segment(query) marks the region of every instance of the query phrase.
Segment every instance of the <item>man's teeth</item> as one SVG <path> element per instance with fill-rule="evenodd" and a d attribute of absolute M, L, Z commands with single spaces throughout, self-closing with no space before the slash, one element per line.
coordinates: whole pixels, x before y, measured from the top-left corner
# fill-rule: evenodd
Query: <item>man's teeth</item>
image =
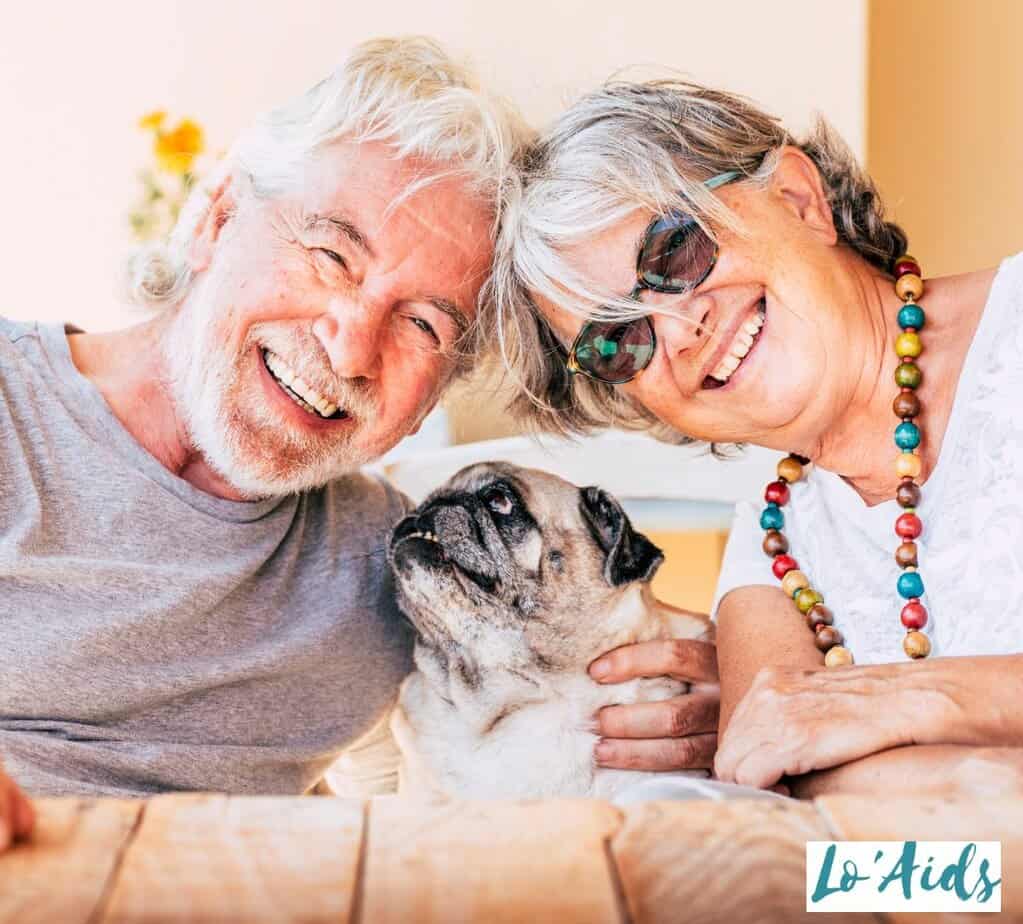
<path fill-rule="evenodd" d="M 338 407 L 330 402 L 311 387 L 279 357 L 268 350 L 264 350 L 263 355 L 266 366 L 277 380 L 286 387 L 289 396 L 301 407 L 310 413 L 316 414 L 327 419 L 337 413 Z"/>
<path fill-rule="evenodd" d="M 764 316 L 760 305 L 756 311 L 740 328 L 728 349 L 727 353 L 710 375 L 721 383 L 726 383 L 751 349 L 755 339 L 764 323 Z"/>

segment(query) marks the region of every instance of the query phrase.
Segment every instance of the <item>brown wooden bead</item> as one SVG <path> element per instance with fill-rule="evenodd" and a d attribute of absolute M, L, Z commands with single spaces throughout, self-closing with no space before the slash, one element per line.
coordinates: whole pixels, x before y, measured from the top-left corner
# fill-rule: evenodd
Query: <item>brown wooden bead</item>
<path fill-rule="evenodd" d="M 848 666 L 854 664 L 852 653 L 846 648 L 840 645 L 836 645 L 826 652 L 825 659 L 825 666 L 829 668 L 834 668 Z"/>
<path fill-rule="evenodd" d="M 805 574 L 798 570 L 790 570 L 784 576 L 781 583 L 783 592 L 789 597 L 793 597 L 797 590 L 808 587 L 809 581 Z"/>
<path fill-rule="evenodd" d="M 919 416 L 921 409 L 920 401 L 917 395 L 911 391 L 899 393 L 894 400 L 893 405 L 893 410 L 896 416 L 904 419 Z"/>
<path fill-rule="evenodd" d="M 833 647 L 842 643 L 843 637 L 841 633 L 833 626 L 823 625 L 815 632 L 815 643 L 817 648 L 823 652 L 826 652 Z"/>
<path fill-rule="evenodd" d="M 897 549 L 895 553 L 895 558 L 900 567 L 905 568 L 918 566 L 918 552 L 916 543 L 908 541 L 901 544 Z"/>
<path fill-rule="evenodd" d="M 763 549 L 766 554 L 772 558 L 776 556 L 785 554 L 789 549 L 789 543 L 786 537 L 780 532 L 776 530 L 770 530 L 765 535 L 763 542 Z"/>
<path fill-rule="evenodd" d="M 921 496 L 920 487 L 911 481 L 904 481 L 898 486 L 896 494 L 896 499 L 899 505 L 904 508 L 914 508 L 918 506 Z"/>
<path fill-rule="evenodd" d="M 904 651 L 911 658 L 916 659 L 925 658 L 930 654 L 931 648 L 931 644 L 928 637 L 923 633 L 919 631 L 912 631 L 906 634 L 904 641 Z"/>
<path fill-rule="evenodd" d="M 903 301 L 915 301 L 919 299 L 923 292 L 924 288 L 922 279 L 917 274 L 905 274 L 898 278 L 895 286 L 896 292 Z"/>
<path fill-rule="evenodd" d="M 806 615 L 808 627 L 815 632 L 819 626 L 830 625 L 833 623 L 833 613 L 828 607 L 822 604 L 816 604 Z"/>
<path fill-rule="evenodd" d="M 801 478 L 803 473 L 803 465 L 791 455 L 780 460 L 777 467 L 777 473 L 779 477 L 790 483 L 798 482 Z"/>

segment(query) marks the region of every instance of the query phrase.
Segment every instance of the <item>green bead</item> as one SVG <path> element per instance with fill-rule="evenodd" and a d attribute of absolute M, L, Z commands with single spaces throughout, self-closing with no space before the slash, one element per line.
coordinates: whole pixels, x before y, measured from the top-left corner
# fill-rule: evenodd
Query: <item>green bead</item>
<path fill-rule="evenodd" d="M 797 607 L 802 614 L 807 614 L 812 607 L 823 602 L 823 597 L 816 591 L 811 588 L 802 588 L 795 594 L 794 599 Z"/>
<path fill-rule="evenodd" d="M 900 387 L 907 387 L 915 389 L 919 386 L 922 380 L 922 372 L 916 364 L 911 362 L 903 362 L 897 368 L 895 374 L 895 382 Z"/>
<path fill-rule="evenodd" d="M 922 351 L 922 343 L 918 334 L 914 332 L 903 332 L 895 339 L 895 347 L 896 353 L 900 358 L 911 357 L 918 357 Z"/>
<path fill-rule="evenodd" d="M 925 322 L 925 314 L 923 310 L 919 305 L 912 303 L 906 303 L 900 310 L 897 317 L 897 322 L 901 328 L 914 328 L 917 330 L 923 329 Z"/>

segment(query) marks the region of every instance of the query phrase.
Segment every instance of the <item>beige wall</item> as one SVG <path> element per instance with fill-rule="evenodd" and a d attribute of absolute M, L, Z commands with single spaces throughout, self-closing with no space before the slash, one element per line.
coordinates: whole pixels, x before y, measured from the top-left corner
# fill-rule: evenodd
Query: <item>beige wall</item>
<path fill-rule="evenodd" d="M 118 300 L 116 281 L 128 239 L 124 217 L 136 194 L 135 171 L 147 161 L 146 140 L 134 127 L 138 115 L 159 106 L 198 118 L 207 128 L 212 148 L 222 148 L 257 112 L 301 90 L 325 73 L 351 44 L 375 34 L 431 33 L 462 53 L 470 53 L 485 76 L 539 121 L 550 117 L 568 99 L 616 69 L 631 64 L 672 65 L 702 80 L 751 93 L 798 125 L 815 106 L 826 111 L 859 150 L 863 143 L 866 1 L 820 4 L 813 0 L 792 0 L 771 4 L 750 0 L 723 5 L 673 0 L 648 0 L 640 6 L 607 0 L 521 0 L 509 5 L 474 0 L 345 2 L 334 0 L 216 0 L 106 0 L 100 3 L 8 4 L 0 36 L 0 111 L 4 123 L 0 159 L 5 198 L 0 244 L 4 269 L 0 313 L 19 318 L 72 319 L 92 329 L 120 326 L 134 317 Z"/>
<path fill-rule="evenodd" d="M 911 253 L 921 260 L 925 274 L 937 275 L 984 267 L 1023 247 L 1023 4 L 1017 0 L 871 0 L 869 30 L 868 166 L 909 236 Z"/>

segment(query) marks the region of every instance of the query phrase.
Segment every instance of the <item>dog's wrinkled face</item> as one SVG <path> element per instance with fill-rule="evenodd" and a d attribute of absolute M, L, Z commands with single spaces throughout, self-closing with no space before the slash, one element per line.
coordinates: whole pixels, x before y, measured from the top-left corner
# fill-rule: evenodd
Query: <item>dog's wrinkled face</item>
<path fill-rule="evenodd" d="M 608 634 L 607 614 L 621 610 L 623 597 L 638 582 L 648 582 L 663 559 L 659 549 L 633 529 L 619 503 L 596 487 L 579 488 L 551 474 L 502 463 L 482 463 L 462 470 L 394 528 L 388 554 L 399 588 L 401 605 L 427 645 L 451 654 L 462 653 L 476 661 L 487 652 L 499 663 L 503 657 L 517 661 L 525 657 L 541 668 L 561 669 L 584 665 L 603 651 Z"/>

